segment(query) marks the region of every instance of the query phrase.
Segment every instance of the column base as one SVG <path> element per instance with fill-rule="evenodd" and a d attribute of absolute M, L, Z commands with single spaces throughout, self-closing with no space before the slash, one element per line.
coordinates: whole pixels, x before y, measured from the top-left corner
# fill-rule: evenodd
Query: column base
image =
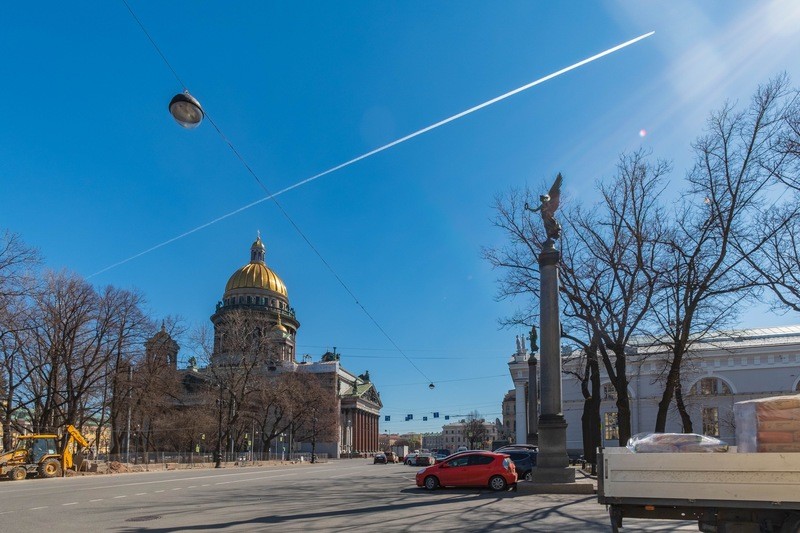
<path fill-rule="evenodd" d="M 540 467 L 538 466 L 533 468 L 532 473 L 534 483 L 547 483 L 551 484 L 558 483 L 575 483 L 575 469 L 569 466 L 562 468 L 554 467 Z"/>

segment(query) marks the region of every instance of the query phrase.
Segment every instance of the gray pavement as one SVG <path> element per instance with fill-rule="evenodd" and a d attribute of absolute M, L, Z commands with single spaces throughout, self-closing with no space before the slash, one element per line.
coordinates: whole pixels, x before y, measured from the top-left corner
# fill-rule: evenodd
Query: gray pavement
<path fill-rule="evenodd" d="M 418 469 L 401 465 L 375 465 L 363 460 L 333 461 L 325 464 L 185 470 L 13 482 L 0 481 L 0 532 L 52 531 L 85 533 L 97 531 L 161 533 L 211 531 L 463 531 L 476 532 L 501 531 L 570 532 L 610 531 L 606 510 L 593 495 L 538 495 L 513 492 L 496 493 L 485 489 L 445 489 L 429 492 L 415 487 L 414 476 Z M 625 531 L 698 531 L 693 522 L 626 520 Z"/>

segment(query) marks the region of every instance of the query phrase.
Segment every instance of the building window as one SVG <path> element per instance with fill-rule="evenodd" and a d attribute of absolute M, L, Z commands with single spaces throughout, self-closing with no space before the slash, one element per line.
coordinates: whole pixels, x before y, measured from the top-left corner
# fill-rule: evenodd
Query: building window
<path fill-rule="evenodd" d="M 619 439 L 618 418 L 618 412 L 608 412 L 604 414 L 604 433 L 606 441 L 611 440 Z"/>
<path fill-rule="evenodd" d="M 617 395 L 616 390 L 614 386 L 611 382 L 608 382 L 603 385 L 602 390 L 602 396 L 603 400 L 617 400 Z"/>
<path fill-rule="evenodd" d="M 718 378 L 702 378 L 699 382 L 694 385 L 690 391 L 690 394 L 698 395 L 730 395 L 731 391 L 729 387 L 725 382 Z"/>
<path fill-rule="evenodd" d="M 702 418 L 703 434 L 708 436 L 717 437 L 719 436 L 719 431 L 718 408 L 715 407 L 702 408 Z"/>
<path fill-rule="evenodd" d="M 251 296 L 247 296 L 247 303 L 248 305 L 252 304 L 252 298 Z"/>

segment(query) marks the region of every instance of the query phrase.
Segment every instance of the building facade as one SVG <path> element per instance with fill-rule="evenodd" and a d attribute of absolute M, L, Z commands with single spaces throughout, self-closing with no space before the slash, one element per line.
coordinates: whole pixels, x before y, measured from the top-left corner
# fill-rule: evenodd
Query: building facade
<path fill-rule="evenodd" d="M 682 371 L 682 387 L 687 408 L 692 420 L 693 432 L 717 437 L 731 445 L 736 445 L 733 403 L 746 400 L 800 392 L 800 325 L 726 332 L 710 335 L 693 344 L 686 358 L 686 365 Z M 658 347 L 640 346 L 629 358 L 628 371 L 632 434 L 653 431 L 662 390 L 661 373 L 666 356 Z M 562 381 L 564 415 L 567 422 L 567 446 L 569 450 L 582 451 L 581 417 L 584 403 L 579 381 L 567 372 L 576 370 L 575 363 L 565 360 Z M 618 446 L 617 410 L 615 390 L 601 366 L 602 378 L 601 435 L 603 446 Z M 682 432 L 680 416 L 674 408 L 670 410 L 666 428 L 667 432 Z"/>
<path fill-rule="evenodd" d="M 463 420 L 459 422 L 444 425 L 442 431 L 442 447 L 454 451 L 462 446 L 470 448 L 470 442 L 465 433 L 467 422 Z M 493 441 L 498 439 L 498 429 L 497 424 L 483 420 L 482 424 L 485 429 L 485 437 L 481 443 L 476 443 L 475 447 L 479 449 L 488 448 Z"/>

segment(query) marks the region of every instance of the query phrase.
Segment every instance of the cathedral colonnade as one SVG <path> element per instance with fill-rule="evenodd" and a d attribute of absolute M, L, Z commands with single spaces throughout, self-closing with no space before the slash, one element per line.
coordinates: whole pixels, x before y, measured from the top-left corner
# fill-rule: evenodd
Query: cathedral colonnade
<path fill-rule="evenodd" d="M 344 425 L 343 443 L 345 452 L 372 453 L 379 451 L 378 437 L 379 427 L 379 416 L 361 409 L 356 408 L 354 409 L 348 409 L 343 413 Z"/>

